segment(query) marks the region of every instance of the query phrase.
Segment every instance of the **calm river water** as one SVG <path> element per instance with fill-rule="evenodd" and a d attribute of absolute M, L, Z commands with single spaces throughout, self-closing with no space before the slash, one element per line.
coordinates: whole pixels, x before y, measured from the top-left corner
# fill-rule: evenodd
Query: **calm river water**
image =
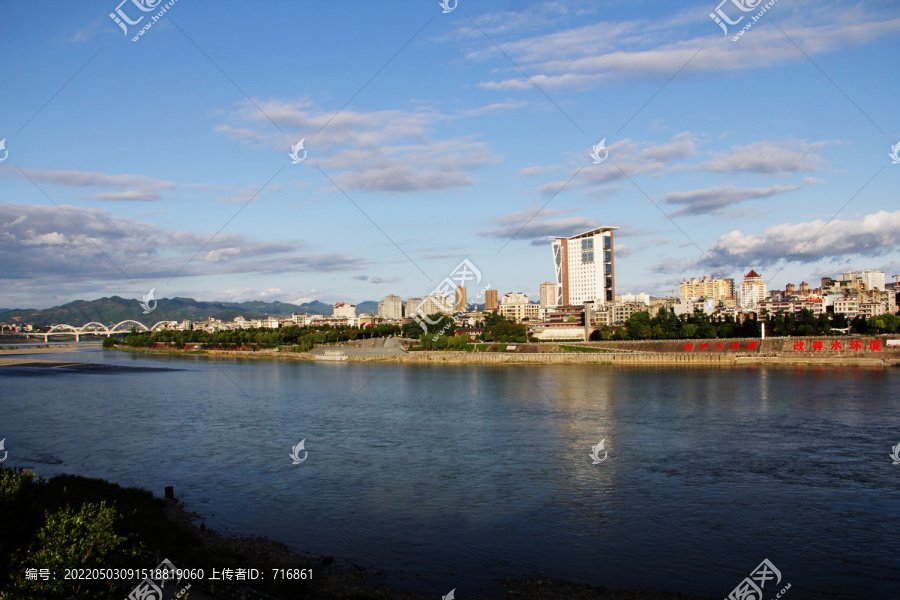
<path fill-rule="evenodd" d="M 900 597 L 900 465 L 891 464 L 890 448 L 900 442 L 900 370 L 753 368 L 731 369 L 664 369 L 599 366 L 418 366 L 352 363 L 317 364 L 150 357 L 88 349 L 77 353 L 34 356 L 38 358 L 165 370 L 92 370 L 0 368 L 0 438 L 7 438 L 8 466 L 29 466 L 44 475 L 72 473 L 150 489 L 159 496 L 167 484 L 212 527 L 225 532 L 269 536 L 302 551 L 330 555 L 391 573 L 390 583 L 442 595 L 455 587 L 460 598 L 491 586 L 494 577 L 539 574 L 621 588 L 665 590 L 724 597 L 766 557 L 792 586 L 785 600 L 836 598 L 884 599 Z M 590 449 L 604 438 L 608 459 L 592 465 Z M 304 438 L 308 458 L 293 466 L 291 448 Z M 778 591 L 769 583 L 766 600 Z"/>

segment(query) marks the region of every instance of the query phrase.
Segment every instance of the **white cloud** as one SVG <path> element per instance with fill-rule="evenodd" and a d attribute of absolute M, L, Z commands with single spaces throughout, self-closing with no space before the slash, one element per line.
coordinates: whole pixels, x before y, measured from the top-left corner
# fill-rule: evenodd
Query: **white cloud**
<path fill-rule="evenodd" d="M 712 244 L 709 254 L 712 260 L 724 266 L 745 267 L 749 265 L 767 266 L 772 265 L 783 259 L 801 263 L 810 263 L 825 259 L 839 260 L 855 257 L 879 257 L 895 251 L 900 244 L 900 210 L 892 212 L 882 210 L 856 219 L 835 219 L 826 225 L 826 220 L 817 220 L 805 223 L 773 225 L 760 234 L 745 233 L 736 230 L 722 236 Z"/>
<path fill-rule="evenodd" d="M 7 281 L 26 282 L 33 290 L 43 285 L 49 290 L 75 283 L 84 288 L 95 290 L 112 281 L 169 279 L 181 270 L 181 276 L 225 275 L 239 273 L 274 273 L 323 272 L 356 269 L 368 263 L 365 259 L 333 254 L 308 254 L 305 244 L 295 241 L 286 242 L 266 241 L 243 235 L 221 233 L 211 239 L 209 235 L 168 229 L 156 225 L 116 216 L 105 210 L 66 206 L 0 204 L 0 264 L 4 264 L 4 277 Z M 206 252 L 188 265 L 188 261 L 202 247 Z"/>
<path fill-rule="evenodd" d="M 737 146 L 728 151 L 716 153 L 710 160 L 695 165 L 674 167 L 673 171 L 688 170 L 700 170 L 721 173 L 749 172 L 758 174 L 783 175 L 801 172 L 818 171 L 822 166 L 822 159 L 815 152 L 826 144 L 820 143 L 811 144 L 801 141 L 790 140 L 782 142 L 763 141 L 741 146 Z"/>
<path fill-rule="evenodd" d="M 779 24 L 790 40 L 775 27 L 756 27 L 736 45 L 707 17 L 709 12 L 692 7 L 667 18 L 623 21 L 602 21 L 541 34 L 523 36 L 512 27 L 497 42 L 514 61 L 530 75 L 531 80 L 545 90 L 591 88 L 615 78 L 630 78 L 646 76 L 669 77 L 689 64 L 687 72 L 723 72 L 756 69 L 805 61 L 806 57 L 795 49 L 794 41 L 811 57 L 849 47 L 859 46 L 900 31 L 900 22 L 889 4 L 863 11 L 854 6 L 843 6 L 806 3 L 811 9 L 781 18 Z M 468 53 L 467 59 L 481 61 L 489 59 L 502 61 L 502 71 L 511 73 L 511 77 L 479 82 L 478 86 L 490 90 L 524 90 L 533 88 L 532 82 L 522 76 L 486 39 L 479 50 Z M 684 31 L 697 31 L 696 37 L 684 37 Z"/>
<path fill-rule="evenodd" d="M 396 110 L 365 112 L 346 110 L 338 113 L 317 109 L 311 101 L 284 102 L 277 100 L 256 102 L 265 114 L 247 101 L 229 117 L 233 123 L 219 125 L 216 130 L 243 142 L 282 151 L 303 138 L 310 157 L 345 191 L 362 190 L 404 193 L 467 187 L 476 183 L 472 173 L 483 166 L 498 161 L 486 144 L 470 138 L 432 139 L 431 130 L 438 122 L 517 108 L 522 102 L 497 103 L 452 116 L 444 115 L 432 110 Z M 298 132 L 287 135 L 272 133 L 265 115 Z"/>
<path fill-rule="evenodd" d="M 222 248 L 220 249 L 214 250 L 207 253 L 204 258 L 207 262 L 222 262 L 227 261 L 241 253 L 240 248 Z"/>
<path fill-rule="evenodd" d="M 570 236 L 602 225 L 597 221 L 584 217 L 548 218 L 552 216 L 573 211 L 561 209 L 544 210 L 539 213 L 535 209 L 515 212 L 492 220 L 500 226 L 493 228 L 479 230 L 478 235 L 504 240 L 514 239 L 519 240 L 532 240 L 533 245 L 549 244 L 549 238 L 553 236 Z"/>
<path fill-rule="evenodd" d="M 801 186 L 777 186 L 748 188 L 729 186 L 721 186 L 685 192 L 672 192 L 661 197 L 666 204 L 681 205 L 679 209 L 670 214 L 670 216 L 694 216 L 708 214 L 721 214 L 725 208 L 749 200 L 766 198 L 798 189 Z"/>
<path fill-rule="evenodd" d="M 97 172 L 81 171 L 69 171 L 29 169 L 24 171 L 29 178 L 37 182 L 73 187 L 95 187 L 118 188 L 119 192 L 103 192 L 97 193 L 92 196 L 95 200 L 112 201 L 150 201 L 159 199 L 162 191 L 174 188 L 176 184 L 172 182 L 139 175 L 109 175 Z M 0 173 L 7 174 L 19 174 L 11 169 L 3 169 Z"/>

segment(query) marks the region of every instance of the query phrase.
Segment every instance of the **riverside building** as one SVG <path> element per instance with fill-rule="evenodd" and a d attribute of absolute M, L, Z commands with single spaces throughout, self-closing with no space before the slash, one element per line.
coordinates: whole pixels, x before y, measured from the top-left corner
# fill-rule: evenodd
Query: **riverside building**
<path fill-rule="evenodd" d="M 615 278 L 613 233 L 618 227 L 599 227 L 571 237 L 555 237 L 551 243 L 556 277 L 556 306 L 580 305 L 586 302 L 594 302 L 602 304 L 613 303 L 615 296 Z"/>

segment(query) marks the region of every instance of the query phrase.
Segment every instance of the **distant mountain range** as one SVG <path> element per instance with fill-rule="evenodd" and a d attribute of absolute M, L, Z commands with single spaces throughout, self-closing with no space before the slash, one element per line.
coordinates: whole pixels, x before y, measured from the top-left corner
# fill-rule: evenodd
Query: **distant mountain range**
<path fill-rule="evenodd" d="M 249 318 L 267 316 L 288 317 L 293 313 L 332 315 L 332 305 L 317 301 L 300 304 L 277 302 L 248 301 L 240 303 L 232 302 L 208 302 L 185 298 L 159 299 L 156 308 L 149 314 L 144 314 L 138 301 L 116 296 L 89 301 L 79 300 L 48 309 L 0 309 L 0 321 L 12 324 L 34 324 L 40 326 L 64 323 L 79 326 L 92 321 L 110 325 L 126 320 L 134 320 L 150 326 L 160 321 L 179 321 L 183 320 L 202 321 L 214 315 L 217 319 L 229 321 L 240 315 Z M 357 304 L 357 314 L 363 313 L 372 314 L 376 312 L 378 303 L 373 300 Z"/>

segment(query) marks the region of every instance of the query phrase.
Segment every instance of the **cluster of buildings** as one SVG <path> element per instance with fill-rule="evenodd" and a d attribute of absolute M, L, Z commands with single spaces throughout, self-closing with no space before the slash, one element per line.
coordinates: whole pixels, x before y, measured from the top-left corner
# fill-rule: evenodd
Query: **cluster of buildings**
<path fill-rule="evenodd" d="M 765 314 L 798 314 L 805 308 L 818 317 L 824 313 L 845 315 L 850 320 L 859 316 L 869 318 L 884 314 L 897 312 L 897 293 L 900 289 L 899 282 L 887 283 L 884 272 L 870 270 L 841 273 L 837 279 L 829 277 L 822 278 L 820 287 L 812 289 L 807 282 L 800 282 L 799 287 L 792 283 L 787 284 L 784 290 L 767 290 L 766 283 L 760 275 L 751 270 L 744 278 L 743 282 L 737 288 L 733 279 L 708 277 L 683 282 L 680 287 L 680 301 L 674 308 L 678 315 L 698 308 L 709 314 L 731 314 L 737 317 L 750 312 Z"/>
<path fill-rule="evenodd" d="M 266 328 L 271 329 L 296 325 L 301 326 L 320 326 L 329 325 L 335 327 L 363 327 L 376 324 L 376 316 L 369 314 L 356 315 L 356 305 L 339 302 L 333 305 L 333 312 L 331 316 L 325 315 L 293 314 L 288 318 L 268 317 L 252 319 L 247 319 L 241 316 L 236 317 L 231 321 L 217 320 L 214 316 L 204 321 L 198 322 L 184 321 L 168 328 L 178 330 L 200 330 L 210 332 Z"/>
<path fill-rule="evenodd" d="M 484 289 L 484 312 L 495 311 L 505 317 L 528 325 L 537 339 L 587 339 L 596 328 L 624 324 L 635 312 L 646 311 L 653 316 L 664 310 L 672 310 L 676 315 L 691 314 L 698 310 L 713 316 L 729 315 L 739 322 L 753 314 L 798 313 L 806 308 L 817 316 L 826 313 L 845 315 L 849 320 L 859 316 L 869 317 L 898 312 L 897 293 L 900 289 L 899 275 L 892 284 L 885 281 L 885 272 L 868 270 L 842 273 L 836 278 L 822 278 L 820 287 L 814 289 L 807 283 L 787 284 L 784 290 L 769 291 L 763 277 L 751 269 L 739 284 L 734 278 L 701 277 L 682 281 L 677 296 L 652 298 L 647 294 L 616 294 L 614 236 L 617 227 L 599 227 L 573 236 L 550 238 L 555 278 L 540 285 L 539 302 L 533 303 L 525 293 L 513 292 L 500 295 L 497 289 Z M 229 331 L 256 328 L 277 328 L 290 325 L 363 327 L 380 322 L 400 324 L 415 320 L 425 327 L 421 317 L 438 313 L 452 315 L 457 325 L 469 332 L 484 316 L 477 306 L 467 303 L 467 287 L 457 285 L 451 295 L 437 291 L 428 297 L 404 299 L 392 293 L 379 302 L 376 314 L 357 314 L 356 305 L 340 302 L 334 304 L 332 315 L 292 314 L 290 318 L 247 319 L 238 316 L 232 321 L 221 321 L 212 317 L 202 322 L 170 322 L 168 328 L 179 330 Z"/>

